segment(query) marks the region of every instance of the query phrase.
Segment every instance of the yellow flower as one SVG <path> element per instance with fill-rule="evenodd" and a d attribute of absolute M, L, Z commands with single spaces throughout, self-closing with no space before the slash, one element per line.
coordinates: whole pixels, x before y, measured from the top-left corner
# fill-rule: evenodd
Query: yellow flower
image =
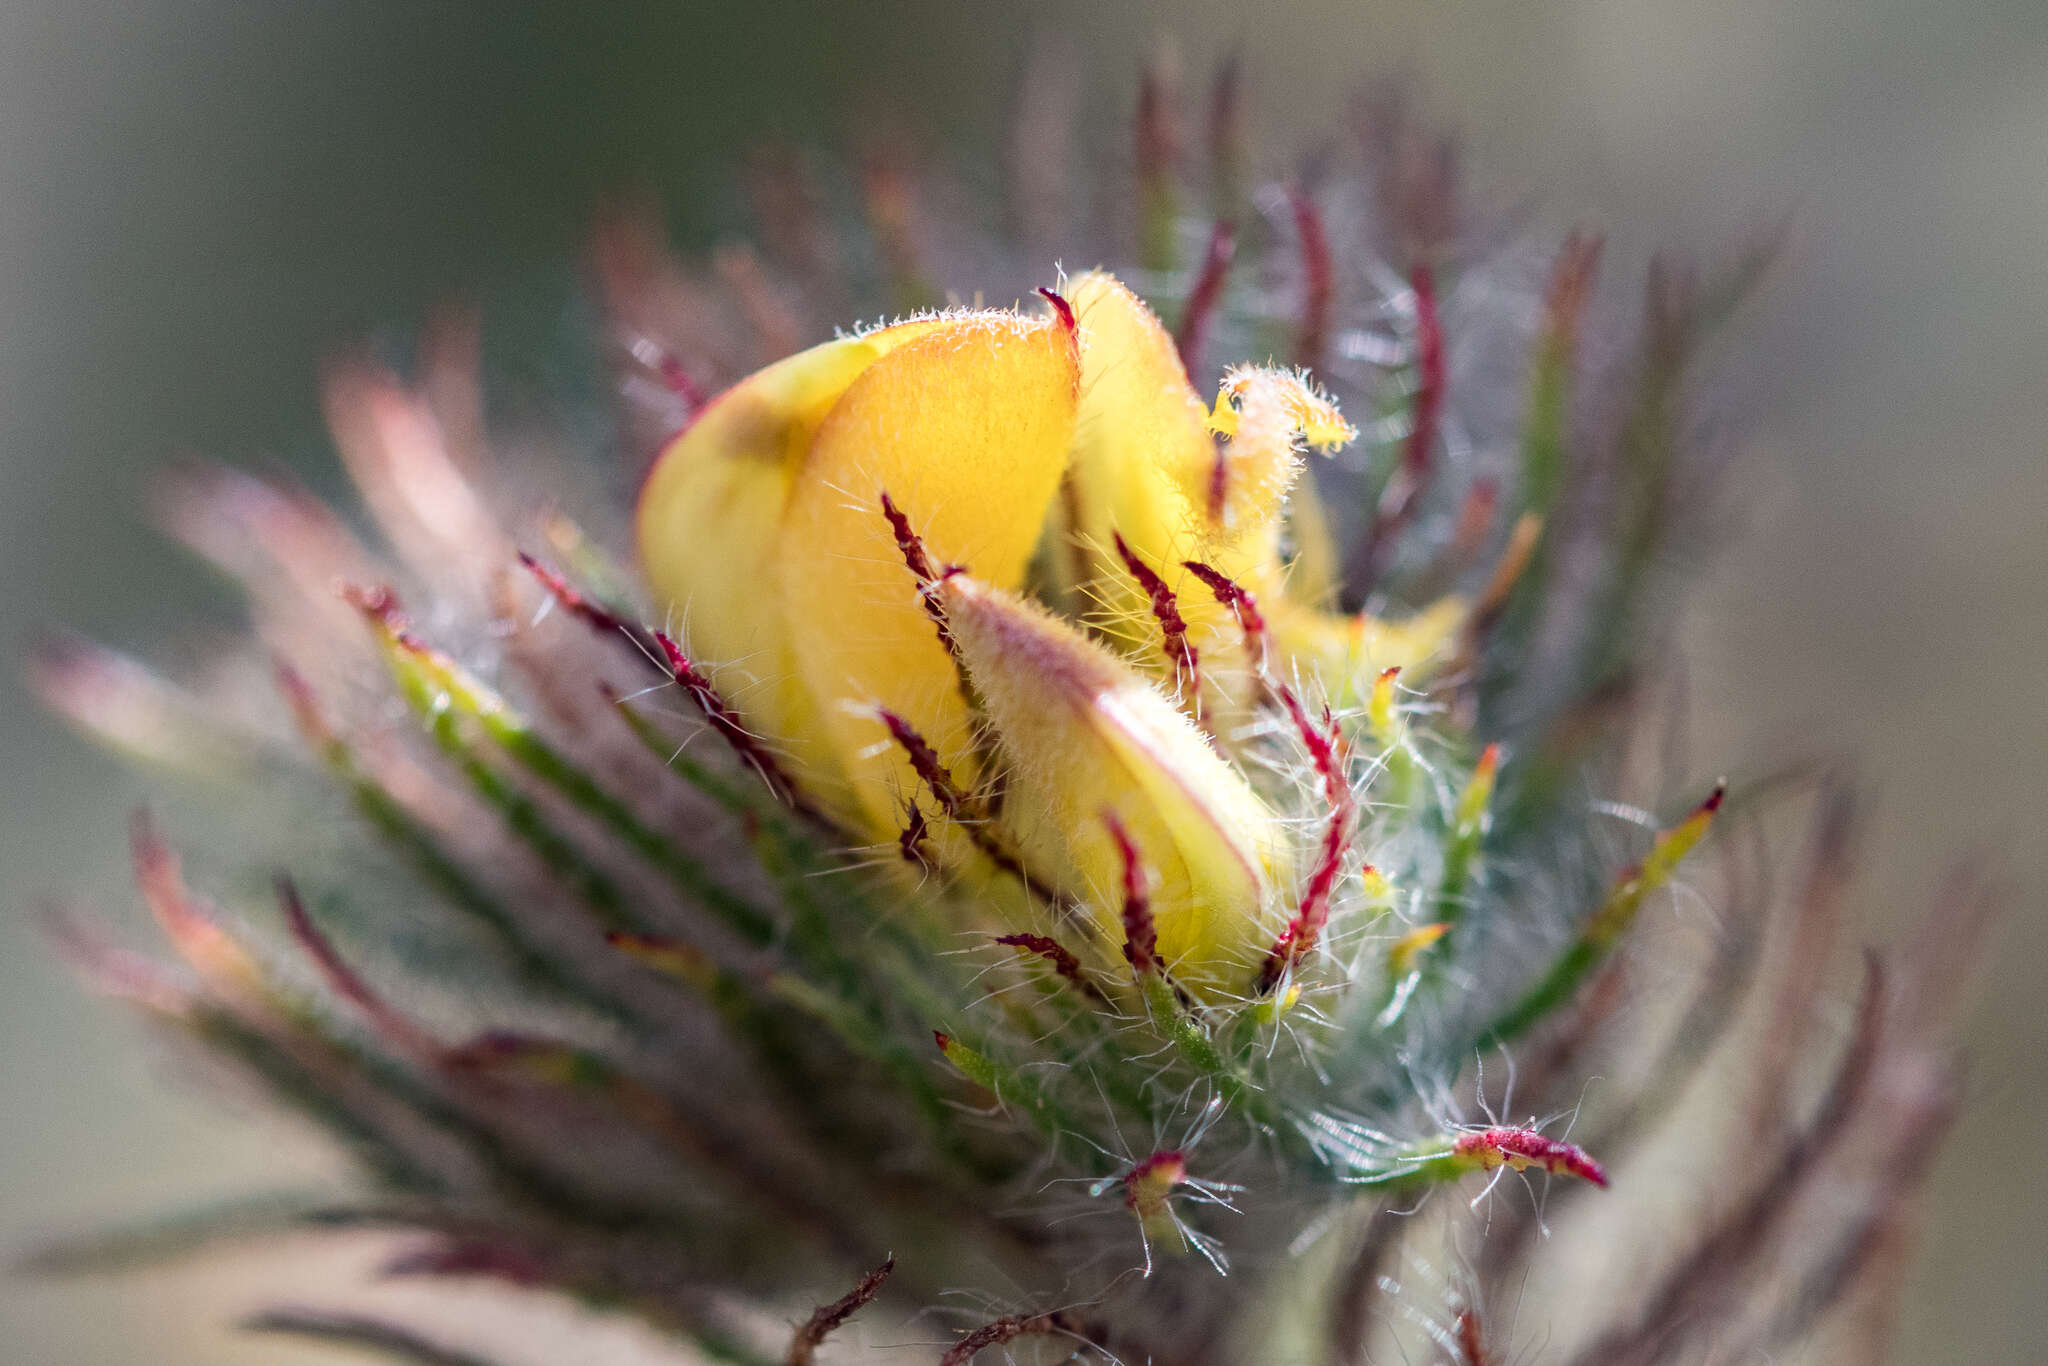
<path fill-rule="evenodd" d="M 936 845 L 941 862 L 982 884 L 1012 883 L 1000 903 L 1062 914 L 1079 905 L 1091 963 L 1120 962 L 1122 860 L 1110 826 L 1128 831 L 1150 878 L 1160 954 L 1182 985 L 1211 998 L 1248 991 L 1290 910 L 1297 838 L 1213 740 L 1285 679 L 1309 679 L 1332 699 L 1363 699 L 1382 669 L 1426 665 L 1463 618 L 1453 602 L 1396 625 L 1337 613 L 1291 590 L 1289 545 L 1328 545 L 1311 500 L 1290 501 L 1306 448 L 1329 451 L 1354 436 L 1334 405 L 1297 374 L 1253 368 L 1231 372 L 1212 408 L 1193 391 L 1173 343 L 1147 307 L 1111 276 L 1083 275 L 1044 318 L 993 310 L 945 312 L 824 344 L 766 368 L 719 397 L 663 454 L 640 497 L 637 532 L 647 576 L 690 652 L 759 737 L 782 752 L 808 797 L 861 841 L 883 843 L 934 808 L 954 823 Z M 1027 598 L 1028 591 L 1066 610 L 1066 619 Z"/>

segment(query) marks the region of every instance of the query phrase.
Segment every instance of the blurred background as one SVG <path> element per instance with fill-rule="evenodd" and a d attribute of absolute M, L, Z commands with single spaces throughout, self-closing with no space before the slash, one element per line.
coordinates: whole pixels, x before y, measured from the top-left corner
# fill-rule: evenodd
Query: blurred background
<path fill-rule="evenodd" d="M 778 4 L 235 4 L 217 0 L 5 0 L 0 16 L 0 632 L 10 664 L 35 626 L 56 622 L 142 647 L 221 600 L 142 520 L 148 471 L 184 453 L 284 463 L 329 487 L 313 385 L 322 354 L 367 330 L 402 332 L 450 293 L 482 298 L 501 387 L 561 346 L 579 237 L 607 190 L 652 189 L 686 242 L 707 243 L 739 221 L 734 157 L 765 132 L 833 146 L 854 106 L 921 128 L 956 159 L 988 158 L 1032 33 L 1071 34 L 1115 148 L 1139 63 L 1169 34 L 1194 73 L 1235 45 L 1247 59 L 1258 136 L 1270 151 L 1304 149 L 1363 75 L 1414 74 L 1435 117 L 1462 130 L 1478 175 L 1635 243 L 1714 247 L 1795 210 L 1793 245 L 1752 317 L 1744 526 L 1705 586 L 1688 640 L 1698 755 L 1851 750 L 1877 799 L 1864 898 L 1873 935 L 1920 909 L 1957 852 L 1995 857 L 2018 893 L 1972 1027 L 1972 1105 L 1943 1161 L 1904 1320 L 1901 1362 L 2048 1361 L 2048 1192 L 2028 1138 L 2048 1130 L 2048 1058 L 2037 985 L 2048 966 L 2048 850 L 2039 777 L 2048 757 L 2048 7 L 2036 0 L 1299 0 L 1295 3 Z M 121 839 L 135 779 L 41 715 L 10 677 L 0 713 L 0 1242 L 317 1175 L 324 1159 L 306 1143 L 187 1095 L 120 1013 L 73 991 L 33 932 L 34 899 L 61 889 L 127 914 Z M 24 1364 L 326 1361 L 221 1329 L 262 1269 L 245 1256 L 158 1278 L 0 1283 L 0 1356 Z"/>

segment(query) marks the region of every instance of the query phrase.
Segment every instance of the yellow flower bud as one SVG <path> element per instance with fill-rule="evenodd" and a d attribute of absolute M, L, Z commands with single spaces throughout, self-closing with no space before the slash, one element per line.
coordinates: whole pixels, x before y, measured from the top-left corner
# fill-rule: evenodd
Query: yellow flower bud
<path fill-rule="evenodd" d="M 1211 999 L 1249 992 L 1284 918 L 1275 903 L 1275 888 L 1291 885 L 1286 835 L 1262 800 L 1159 689 L 1113 653 L 1038 606 L 966 575 L 943 581 L 937 594 L 988 723 L 1012 769 L 1003 816 L 1028 861 L 1053 883 L 1087 899 L 1099 932 L 1099 948 L 1121 946 L 1123 860 L 1105 815 L 1119 821 L 1157 880 L 1150 899 L 1160 955 L 1183 985 Z"/>

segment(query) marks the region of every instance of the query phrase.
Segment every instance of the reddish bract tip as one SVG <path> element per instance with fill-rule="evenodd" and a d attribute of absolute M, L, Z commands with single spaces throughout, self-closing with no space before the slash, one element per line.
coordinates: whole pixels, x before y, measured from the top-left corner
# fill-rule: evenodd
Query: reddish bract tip
<path fill-rule="evenodd" d="M 1727 791 L 1727 781 L 1721 780 L 1710 794 L 1700 805 L 1697 809 L 1699 814 L 1711 815 L 1719 810 L 1724 803 Z"/>
<path fill-rule="evenodd" d="M 1052 306 L 1062 326 L 1070 333 L 1077 331 L 1078 324 L 1076 316 L 1071 304 L 1065 297 L 1050 288 L 1040 287 L 1035 292 Z"/>
<path fill-rule="evenodd" d="M 1162 1205 L 1172 1190 L 1187 1178 L 1187 1166 L 1184 1152 L 1176 1149 L 1157 1151 L 1136 1163 L 1124 1179 L 1126 1207 L 1143 1214 L 1151 1213 Z"/>
<path fill-rule="evenodd" d="M 388 634 L 392 642 L 409 653 L 420 654 L 428 651 L 425 642 L 412 633 L 395 591 L 387 585 L 366 588 L 356 585 L 344 585 L 340 591 L 344 601 L 361 613 L 374 626 Z"/>
<path fill-rule="evenodd" d="M 965 1366 L 984 1351 L 1022 1337 L 1061 1335 L 1079 1337 L 1079 1331 L 1069 1320 L 1064 1310 L 1027 1317 L 1014 1315 L 1001 1318 L 972 1331 L 955 1343 L 940 1359 L 939 1366 Z"/>
<path fill-rule="evenodd" d="M 1052 900 L 1051 890 L 1030 874 L 977 800 L 961 789 L 952 773 L 930 743 L 905 718 L 887 707 L 876 707 L 875 714 L 888 731 L 893 742 L 903 751 L 917 778 L 923 782 L 943 811 L 996 867 L 1013 876 L 1040 897 Z M 909 847 L 902 842 L 911 834 L 907 830 L 898 842 L 909 856 Z M 913 822 L 923 821 L 913 806 Z"/>
<path fill-rule="evenodd" d="M 518 560 L 536 579 L 561 607 L 596 630 L 627 632 L 628 628 L 623 620 L 590 600 L 575 588 L 562 574 L 524 550 L 517 552 Z"/>
<path fill-rule="evenodd" d="M 818 1348 L 826 1337 L 874 1299 L 895 1269 L 896 1259 L 891 1255 L 881 1265 L 865 1274 L 850 1292 L 836 1300 L 818 1307 L 807 1322 L 796 1330 L 785 1358 L 786 1366 L 812 1366 Z"/>
<path fill-rule="evenodd" d="M 1078 985 L 1083 983 L 1082 968 L 1075 955 L 1051 937 L 1033 933 L 1016 933 L 996 937 L 994 943 L 1020 949 L 1044 959 L 1052 965 L 1060 976 Z"/>
<path fill-rule="evenodd" d="M 1333 807 L 1348 806 L 1353 798 L 1341 766 L 1339 749 L 1341 739 L 1331 724 L 1327 707 L 1325 711 L 1325 728 L 1317 725 L 1292 689 L 1282 686 L 1277 690 L 1323 784 L 1326 798 Z"/>
<path fill-rule="evenodd" d="M 1608 1180 L 1602 1166 L 1576 1145 L 1550 1138 L 1532 1129 L 1493 1127 L 1460 1135 L 1454 1145 L 1454 1153 L 1488 1169 L 1506 1165 L 1518 1170 L 1536 1167 L 1553 1174 L 1561 1173 L 1576 1176 L 1602 1188 L 1607 1188 Z"/>
<path fill-rule="evenodd" d="M 938 1030 L 933 1030 L 932 1035 L 936 1046 L 943 1054 L 949 1050 L 953 1041 L 950 1035 Z"/>

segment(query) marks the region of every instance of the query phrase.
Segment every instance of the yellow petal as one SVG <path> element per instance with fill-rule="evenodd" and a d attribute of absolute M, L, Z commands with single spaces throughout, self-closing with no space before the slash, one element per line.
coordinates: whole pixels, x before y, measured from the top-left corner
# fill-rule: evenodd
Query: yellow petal
<path fill-rule="evenodd" d="M 1280 512 L 1301 482 L 1297 439 L 1326 450 L 1356 435 L 1333 404 L 1292 372 L 1247 367 L 1230 373 L 1211 413 L 1190 385 L 1173 342 L 1147 306 L 1114 278 L 1099 272 L 1078 277 L 1071 294 L 1082 329 L 1082 392 L 1064 509 L 1069 550 L 1065 572 L 1076 609 L 1096 608 L 1130 638 L 1134 656 L 1154 639 L 1145 595 L 1122 568 L 1112 547 L 1117 534 L 1167 581 L 1200 646 L 1228 659 L 1237 628 L 1230 613 L 1180 567 L 1195 558 L 1249 589 L 1290 627 L 1285 639 L 1276 634 L 1274 667 L 1291 673 L 1299 650 L 1306 670 L 1336 675 L 1364 659 L 1414 660 L 1439 648 L 1429 621 L 1412 644 L 1397 630 L 1313 610 L 1331 593 L 1336 556 L 1312 493 L 1296 520 L 1308 563 L 1289 566 L 1280 558 Z M 1214 682 L 1227 692 L 1243 692 L 1220 672 Z M 1308 582 L 1293 581 L 1306 568 Z"/>
<path fill-rule="evenodd" d="M 754 729 L 790 747 L 804 776 L 824 787 L 837 767 L 817 731 L 816 708 L 797 675 L 787 625 L 770 591 L 779 538 L 795 483 L 818 427 L 854 380 L 875 361 L 939 326 L 938 319 L 925 319 L 819 345 L 768 367 L 723 393 L 662 453 L 643 488 L 637 510 L 637 537 L 645 573 L 671 623 L 684 629 L 690 651 L 702 658 L 722 692 L 744 711 Z"/>
<path fill-rule="evenodd" d="M 1167 583 L 1196 637 L 1207 640 L 1231 633 L 1231 616 L 1181 566 L 1197 558 L 1234 578 L 1245 579 L 1269 557 L 1277 562 L 1262 577 L 1278 583 L 1277 538 L 1226 536 L 1211 495 L 1228 484 L 1229 466 L 1212 435 L 1210 413 L 1188 380 L 1174 342 L 1145 303 L 1110 275 L 1097 272 L 1079 277 L 1070 287 L 1082 337 L 1082 394 L 1062 512 L 1066 554 L 1061 569 L 1072 613 L 1089 614 L 1118 637 L 1133 658 L 1159 662 L 1147 594 L 1125 569 L 1114 547 L 1117 536 Z"/>
<path fill-rule="evenodd" d="M 1279 927 L 1272 889 L 1288 884 L 1285 836 L 1262 801 L 1164 694 L 1113 653 L 1039 607 L 964 575 L 944 581 L 938 595 L 989 723 L 1014 771 L 1003 816 L 1030 862 L 1057 883 L 1088 898 L 1100 932 L 1098 945 L 1120 946 L 1123 862 L 1103 815 L 1114 812 L 1157 877 L 1152 906 L 1160 953 L 1182 984 L 1212 999 L 1248 991 Z"/>
<path fill-rule="evenodd" d="M 1198 551 L 1201 530 L 1195 519 L 1216 457 L 1204 404 L 1189 383 L 1173 341 L 1150 309 L 1113 277 L 1096 271 L 1076 279 L 1070 293 L 1082 333 L 1082 394 L 1071 459 L 1069 531 L 1097 563 L 1076 577 L 1083 584 L 1093 579 L 1120 582 L 1108 549 L 1116 532 L 1151 563 L 1175 566 Z"/>
<path fill-rule="evenodd" d="M 989 583 L 1020 584 L 1060 483 L 1073 428 L 1080 369 L 1074 332 L 1059 319 L 1030 319 L 1008 311 L 952 314 L 862 372 L 818 428 L 795 485 L 773 568 L 800 677 L 820 707 L 815 721 L 851 780 L 853 803 L 876 834 L 895 835 L 902 795 L 915 789 L 915 778 L 898 748 L 880 745 L 870 706 L 879 702 L 908 717 L 963 783 L 974 777 L 970 720 L 953 663 L 941 645 L 879 504 L 885 491 L 923 539 L 933 564 L 963 563 Z"/>

